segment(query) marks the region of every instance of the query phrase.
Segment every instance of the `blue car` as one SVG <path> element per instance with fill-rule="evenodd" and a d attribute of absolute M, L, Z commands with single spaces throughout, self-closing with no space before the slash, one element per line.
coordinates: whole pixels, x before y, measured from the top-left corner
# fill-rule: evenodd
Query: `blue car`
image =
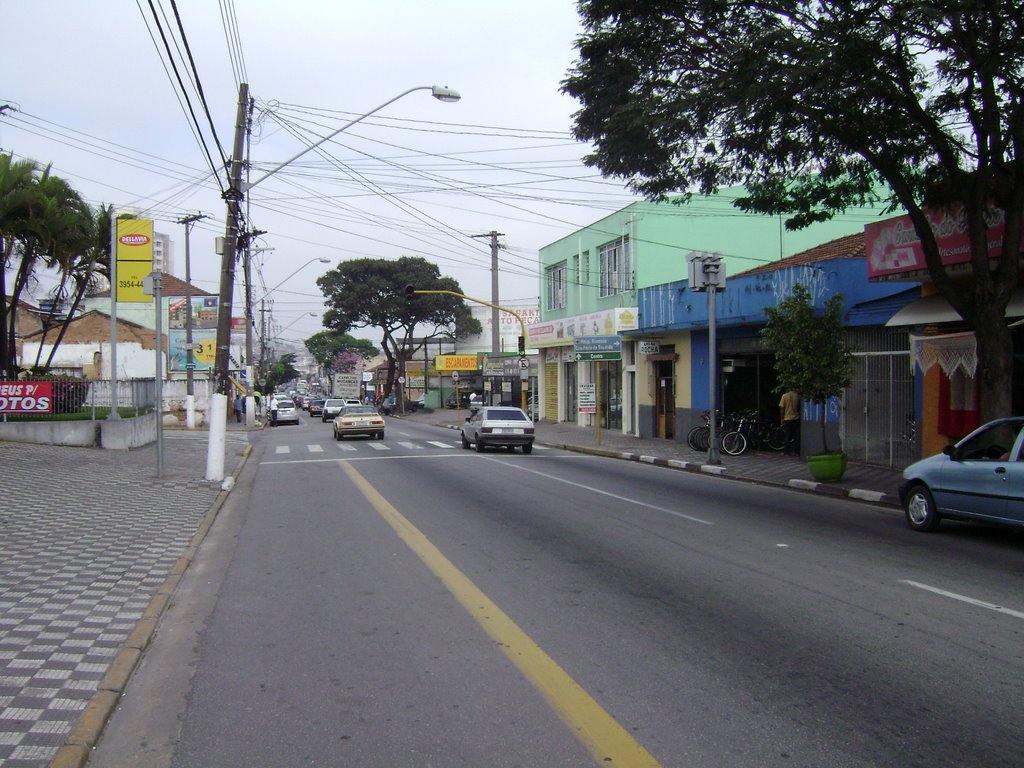
<path fill-rule="evenodd" d="M 942 518 L 982 521 L 1024 527 L 1024 416 L 994 420 L 980 427 L 954 445 L 946 447 L 942 453 L 915 463 L 905 469 L 899 492 L 908 525 L 918 531 L 934 531 Z"/>

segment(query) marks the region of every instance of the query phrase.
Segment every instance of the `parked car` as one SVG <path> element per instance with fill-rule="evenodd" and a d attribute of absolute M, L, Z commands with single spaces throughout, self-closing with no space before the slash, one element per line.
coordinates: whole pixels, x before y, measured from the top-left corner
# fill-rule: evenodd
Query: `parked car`
<path fill-rule="evenodd" d="M 518 445 L 526 455 L 532 452 L 535 431 L 533 423 L 525 412 L 519 408 L 499 406 L 482 406 L 466 419 L 461 428 L 462 448 L 467 449 L 472 445 L 478 453 L 489 447 L 502 447 L 513 451 Z"/>
<path fill-rule="evenodd" d="M 362 435 L 383 440 L 385 432 L 385 420 L 373 406 L 357 404 L 345 406 L 334 419 L 333 433 L 336 440 L 342 440 L 344 437 Z"/>
<path fill-rule="evenodd" d="M 321 415 L 323 422 L 330 421 L 341 412 L 342 408 L 346 405 L 347 400 L 340 398 L 328 398 L 325 401 Z"/>
<path fill-rule="evenodd" d="M 300 424 L 298 410 L 292 401 L 286 399 L 279 402 L 277 414 L 277 425 L 289 423 L 296 424 Z"/>
<path fill-rule="evenodd" d="M 481 393 L 468 390 L 461 390 L 458 392 L 459 402 L 459 407 L 465 409 L 469 408 L 472 402 L 476 400 L 476 403 L 481 404 L 483 398 Z M 446 399 L 445 406 L 452 409 L 456 408 L 456 393 L 452 392 Z"/>
<path fill-rule="evenodd" d="M 307 409 L 310 416 L 322 416 L 323 408 L 325 403 L 325 399 L 314 399 L 310 401 Z"/>
<path fill-rule="evenodd" d="M 908 525 L 918 531 L 934 531 L 942 518 L 985 521 L 1024 527 L 1024 416 L 994 420 L 980 427 L 954 445 L 946 447 L 942 453 L 914 463 L 904 470 L 899 492 Z"/>

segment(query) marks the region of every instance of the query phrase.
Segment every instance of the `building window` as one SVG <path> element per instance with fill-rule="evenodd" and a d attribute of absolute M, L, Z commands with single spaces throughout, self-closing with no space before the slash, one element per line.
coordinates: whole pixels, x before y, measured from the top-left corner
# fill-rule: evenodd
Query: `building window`
<path fill-rule="evenodd" d="M 629 239 L 625 236 L 601 247 L 600 252 L 600 296 L 605 297 L 627 292 L 633 289 L 633 281 Z"/>
<path fill-rule="evenodd" d="M 567 265 L 565 261 L 547 269 L 547 301 L 546 308 L 549 310 L 561 309 L 567 307 Z"/>

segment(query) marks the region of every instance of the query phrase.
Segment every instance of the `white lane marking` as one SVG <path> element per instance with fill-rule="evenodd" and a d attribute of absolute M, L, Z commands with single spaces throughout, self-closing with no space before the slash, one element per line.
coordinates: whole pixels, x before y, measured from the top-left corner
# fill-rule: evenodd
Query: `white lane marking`
<path fill-rule="evenodd" d="M 553 481 L 562 483 L 594 493 L 622 501 L 626 503 L 657 511 L 696 523 L 713 526 L 713 522 L 681 513 L 673 510 L 639 501 L 617 494 L 601 490 L 582 484 L 512 463 L 500 461 L 498 463 L 526 472 L 540 476 Z"/>
<path fill-rule="evenodd" d="M 379 451 L 387 451 L 392 450 L 390 446 L 386 444 L 378 442 L 370 442 L 366 444 L 372 449 Z"/>
<path fill-rule="evenodd" d="M 450 448 L 455 447 L 461 444 L 457 441 L 452 443 L 448 443 L 440 441 L 427 440 L 427 444 L 442 448 Z"/>
<path fill-rule="evenodd" d="M 323 447 L 317 444 L 311 444 L 307 446 L 309 452 L 316 453 L 323 453 Z"/>
<path fill-rule="evenodd" d="M 972 605 L 1008 615 L 1020 619 L 1024 619 L 1024 612 L 1018 611 L 956 593 L 951 592 L 925 584 L 909 580 L 901 580 L 901 582 L 913 587 L 927 591 Z"/>
<path fill-rule="evenodd" d="M 338 442 L 336 443 L 339 450 L 345 451 L 349 451 L 349 452 L 357 450 L 355 446 L 347 443 Z"/>
<path fill-rule="evenodd" d="M 284 445 L 276 446 L 275 451 L 276 454 L 287 454 L 291 452 L 290 446 Z"/>
<path fill-rule="evenodd" d="M 424 450 L 423 446 L 417 444 L 410 441 L 399 441 L 397 444 L 405 448 L 413 450 Z"/>

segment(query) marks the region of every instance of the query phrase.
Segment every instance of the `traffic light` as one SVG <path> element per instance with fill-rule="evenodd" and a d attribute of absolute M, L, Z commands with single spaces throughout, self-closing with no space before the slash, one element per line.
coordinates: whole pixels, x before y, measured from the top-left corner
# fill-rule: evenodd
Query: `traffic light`
<path fill-rule="evenodd" d="M 405 301 L 407 304 L 412 303 L 416 295 L 414 286 L 410 285 L 406 285 L 404 289 Z"/>
<path fill-rule="evenodd" d="M 525 356 L 526 352 L 526 347 L 525 338 L 522 334 L 518 338 L 518 354 L 521 356 Z"/>

